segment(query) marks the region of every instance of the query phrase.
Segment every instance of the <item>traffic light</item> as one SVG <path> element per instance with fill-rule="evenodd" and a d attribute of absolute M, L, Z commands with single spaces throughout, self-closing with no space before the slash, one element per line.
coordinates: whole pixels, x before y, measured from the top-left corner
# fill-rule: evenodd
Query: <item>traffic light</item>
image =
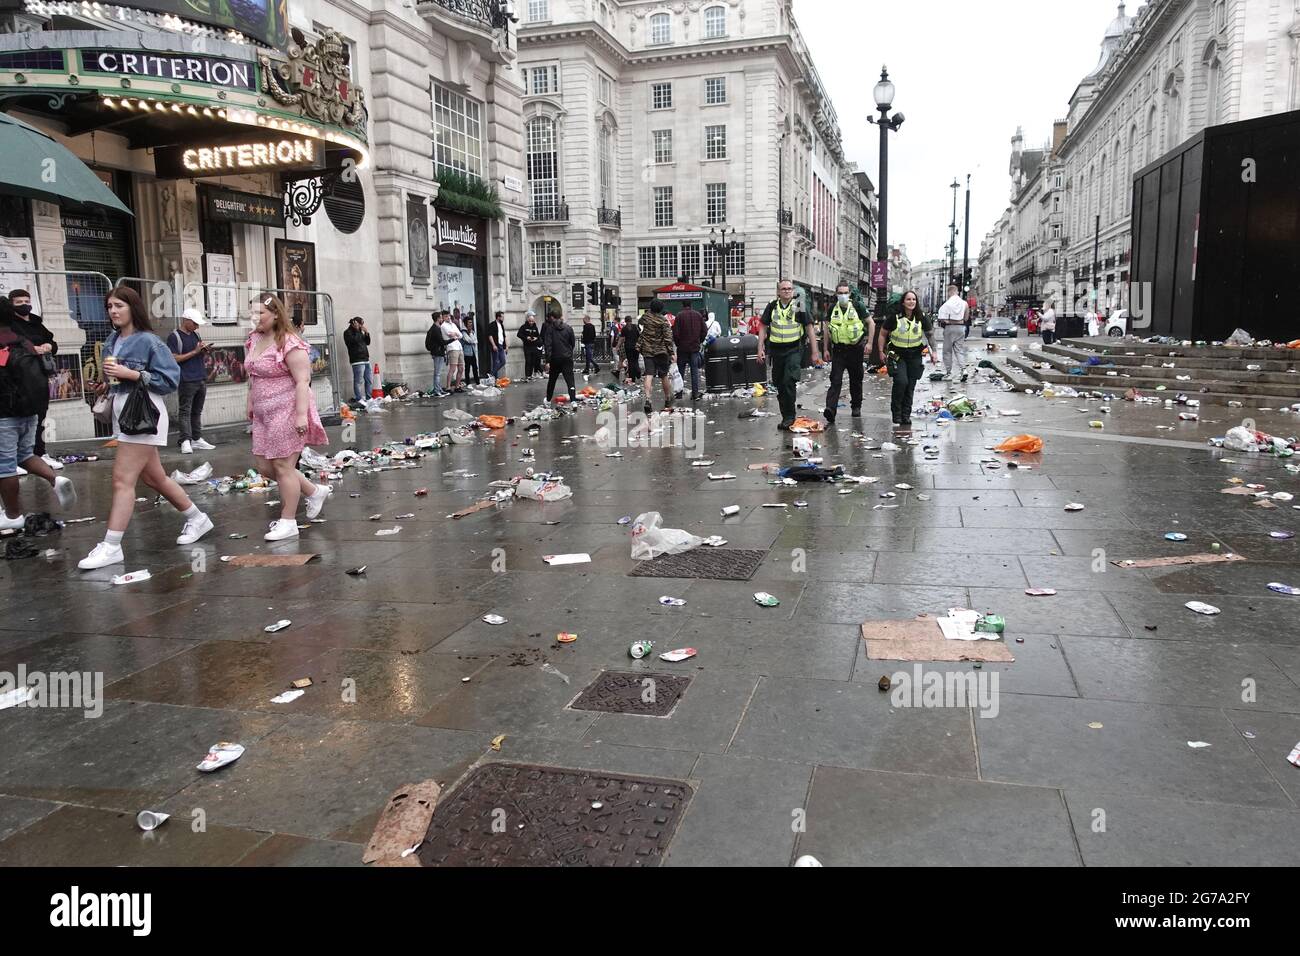
<path fill-rule="evenodd" d="M 597 280 L 587 284 L 587 303 L 597 307 L 600 303 L 600 284 Z"/>
<path fill-rule="evenodd" d="M 579 309 L 583 308 L 584 300 L 583 288 L 582 283 L 572 283 L 572 308 Z"/>

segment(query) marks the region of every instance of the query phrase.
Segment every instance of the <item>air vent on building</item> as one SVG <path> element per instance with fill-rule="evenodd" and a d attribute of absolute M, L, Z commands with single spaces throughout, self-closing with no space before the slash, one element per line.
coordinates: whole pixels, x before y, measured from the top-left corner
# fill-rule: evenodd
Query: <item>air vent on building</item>
<path fill-rule="evenodd" d="M 363 187 L 355 175 L 350 182 L 341 177 L 337 178 L 328 189 L 323 202 L 327 215 L 335 227 L 344 234 L 352 234 L 358 230 L 365 216 L 365 204 Z"/>

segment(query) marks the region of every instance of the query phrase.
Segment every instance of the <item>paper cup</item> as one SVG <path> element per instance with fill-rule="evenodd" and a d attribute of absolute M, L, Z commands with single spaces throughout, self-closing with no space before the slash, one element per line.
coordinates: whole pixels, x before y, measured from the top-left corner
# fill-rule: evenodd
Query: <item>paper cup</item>
<path fill-rule="evenodd" d="M 170 814 L 147 810 L 143 810 L 138 813 L 136 820 L 140 829 L 147 832 L 155 830 L 169 818 Z"/>

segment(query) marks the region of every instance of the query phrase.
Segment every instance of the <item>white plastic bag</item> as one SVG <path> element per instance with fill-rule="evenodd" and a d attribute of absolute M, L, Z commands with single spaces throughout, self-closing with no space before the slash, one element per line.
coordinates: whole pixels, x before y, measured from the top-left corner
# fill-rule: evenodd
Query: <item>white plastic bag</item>
<path fill-rule="evenodd" d="M 674 393 L 684 391 L 684 381 L 680 370 L 675 363 L 670 366 L 669 379 L 669 384 Z"/>
<path fill-rule="evenodd" d="M 205 462 L 198 468 L 189 473 L 185 473 L 178 470 L 173 471 L 171 478 L 181 485 L 194 485 L 202 483 L 211 476 L 213 470 L 210 463 Z"/>
<path fill-rule="evenodd" d="M 662 527 L 662 516 L 657 511 L 638 515 L 632 525 L 631 557 L 636 560 L 649 560 L 664 554 L 676 554 L 685 552 L 700 546 L 703 542 L 702 538 L 680 529 L 666 529 Z"/>
<path fill-rule="evenodd" d="M 443 419 L 447 421 L 466 422 L 473 420 L 474 416 L 460 409 L 451 408 L 443 411 Z"/>
<path fill-rule="evenodd" d="M 1243 426 L 1236 426 L 1228 431 L 1223 442 L 1223 447 L 1233 450 L 1246 452 L 1257 450 L 1257 441 L 1254 432 Z"/>
<path fill-rule="evenodd" d="M 792 444 L 795 457 L 803 459 L 811 456 L 814 449 L 811 437 L 804 435 L 796 435 Z"/>
<path fill-rule="evenodd" d="M 516 486 L 515 497 L 545 502 L 557 501 L 573 497 L 573 493 L 571 488 L 558 480 L 521 479 Z"/>
<path fill-rule="evenodd" d="M 1249 333 L 1238 327 L 1227 340 L 1227 345 L 1242 346 L 1250 346 L 1253 340 Z"/>

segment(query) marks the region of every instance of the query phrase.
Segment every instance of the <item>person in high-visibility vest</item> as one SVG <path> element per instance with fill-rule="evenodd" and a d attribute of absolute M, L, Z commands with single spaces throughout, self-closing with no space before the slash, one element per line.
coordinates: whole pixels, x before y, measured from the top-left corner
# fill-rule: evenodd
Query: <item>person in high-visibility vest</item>
<path fill-rule="evenodd" d="M 864 309 L 860 312 L 851 297 L 850 287 L 847 282 L 841 282 L 836 286 L 837 302 L 829 311 L 823 351 L 831 357 L 830 385 L 827 394 L 824 415 L 828 424 L 834 424 L 844 375 L 847 370 L 849 379 L 852 418 L 860 418 L 863 398 L 863 378 L 866 347 L 874 341 L 875 322 Z"/>
<path fill-rule="evenodd" d="M 931 365 L 937 365 L 934 326 L 933 320 L 922 312 L 916 292 L 909 290 L 903 296 L 898 314 L 885 317 L 878 327 L 878 335 L 886 352 L 888 368 L 893 380 L 891 411 L 894 427 L 899 430 L 910 430 L 914 389 L 923 373 L 923 355 L 928 340 Z"/>
<path fill-rule="evenodd" d="M 779 282 L 777 299 L 768 304 L 761 319 L 757 356 L 758 363 L 764 363 L 769 349 L 772 357 L 772 382 L 777 391 L 781 417 L 778 430 L 787 430 L 794 424 L 797 409 L 796 390 L 801 374 L 803 344 L 806 338 L 810 343 L 813 363 L 820 362 L 817 338 L 807 331 L 811 320 L 807 313 L 798 310 L 794 297 L 794 286 L 792 280 L 784 279 Z"/>

